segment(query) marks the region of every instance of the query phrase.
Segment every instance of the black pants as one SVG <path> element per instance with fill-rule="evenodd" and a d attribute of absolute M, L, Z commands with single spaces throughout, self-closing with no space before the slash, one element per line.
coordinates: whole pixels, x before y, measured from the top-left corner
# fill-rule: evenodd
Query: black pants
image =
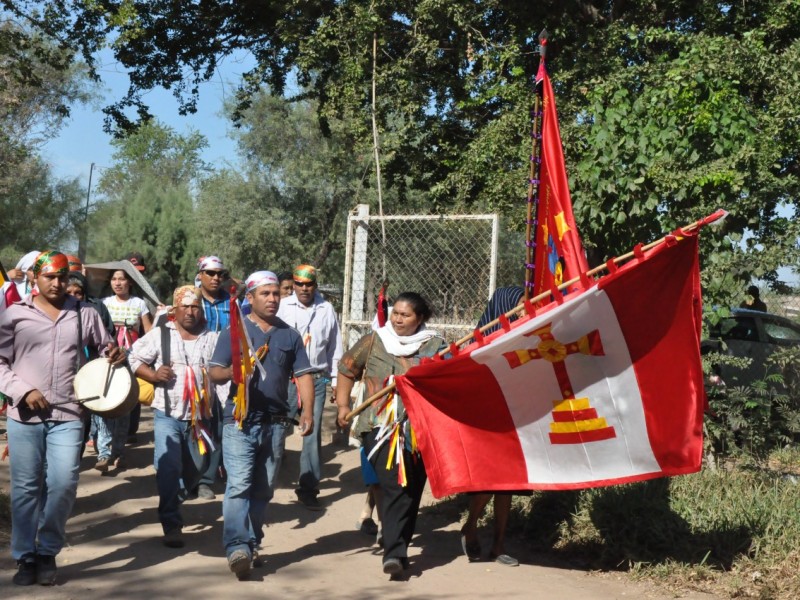
<path fill-rule="evenodd" d="M 407 557 L 407 548 L 414 533 L 417 516 L 423 491 L 427 478 L 421 456 L 412 454 L 404 449 L 404 459 L 407 483 L 405 488 L 398 483 L 398 468 L 395 457 L 389 469 L 385 468 L 389 453 L 389 443 L 387 440 L 370 460 L 376 472 L 382 491 L 382 529 L 384 544 L 384 558 L 396 558 L 403 559 Z M 378 429 L 374 429 L 364 436 L 364 444 L 368 455 L 374 447 Z"/>

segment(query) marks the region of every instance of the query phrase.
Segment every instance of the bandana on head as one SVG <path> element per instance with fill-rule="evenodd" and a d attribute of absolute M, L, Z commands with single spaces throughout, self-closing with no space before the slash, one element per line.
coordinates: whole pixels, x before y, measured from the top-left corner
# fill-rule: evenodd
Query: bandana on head
<path fill-rule="evenodd" d="M 317 280 L 317 276 L 315 267 L 307 264 L 303 264 L 298 266 L 297 266 L 293 272 L 293 280 L 300 282 L 306 282 L 315 283 Z"/>
<path fill-rule="evenodd" d="M 56 251 L 42 251 L 34 262 L 33 271 L 35 277 L 41 274 L 58 274 L 56 275 L 66 274 L 69 270 L 69 263 L 66 255 Z"/>
<path fill-rule="evenodd" d="M 176 289 L 173 295 L 173 307 L 184 306 L 197 306 L 201 304 L 195 287 L 188 285 L 183 285 Z"/>
<path fill-rule="evenodd" d="M 68 260 L 69 270 L 71 272 L 80 272 L 82 269 L 82 264 L 81 260 L 77 257 L 73 255 L 66 255 Z"/>
<path fill-rule="evenodd" d="M 222 271 L 226 270 L 222 261 L 219 257 L 215 256 L 207 256 L 198 258 L 198 271 L 213 270 Z"/>
<path fill-rule="evenodd" d="M 272 271 L 256 271 L 246 278 L 246 292 L 249 293 L 261 286 L 266 285 L 278 285 L 278 278 Z"/>

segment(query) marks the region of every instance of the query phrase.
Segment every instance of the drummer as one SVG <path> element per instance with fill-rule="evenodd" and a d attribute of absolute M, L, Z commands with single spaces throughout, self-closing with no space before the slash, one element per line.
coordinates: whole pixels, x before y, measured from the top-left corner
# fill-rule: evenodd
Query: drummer
<path fill-rule="evenodd" d="M 84 305 L 79 308 L 75 299 L 67 295 L 68 259 L 63 253 L 46 251 L 39 254 L 33 265 L 34 282 L 40 291 L 37 296 L 30 295 L 0 313 L 0 390 L 11 399 L 7 421 L 10 458 L 12 531 L 10 552 L 19 565 L 12 581 L 18 585 L 52 585 L 56 578 L 56 557 L 65 543 L 65 526 L 76 497 L 83 428 L 83 409 L 76 401 L 73 388 L 75 374 L 83 359 L 81 348 L 86 344 L 94 347 L 116 364 L 124 363 L 126 353 L 115 347 L 96 310 Z"/>
<path fill-rule="evenodd" d="M 207 423 L 193 421 L 193 417 L 205 412 L 210 417 L 212 387 L 205 372 L 220 334 L 207 330 L 200 298 L 196 288 L 187 285 L 176 289 L 173 296 L 174 321 L 153 329 L 135 343 L 132 349 L 131 364 L 136 376 L 156 385 L 156 393 L 152 405 L 155 414 L 154 421 L 156 483 L 159 494 L 158 516 L 164 533 L 163 542 L 167 547 L 180 548 L 185 544 L 182 535 L 183 522 L 179 509 L 180 499 L 197 485 L 202 474 L 193 460 L 186 460 L 192 453 L 189 446 L 198 444 L 193 437 L 202 425 L 210 435 Z M 169 354 L 166 361 L 164 355 L 168 342 Z M 191 386 L 197 388 L 198 394 L 192 394 Z M 162 328 L 166 327 L 166 338 Z"/>

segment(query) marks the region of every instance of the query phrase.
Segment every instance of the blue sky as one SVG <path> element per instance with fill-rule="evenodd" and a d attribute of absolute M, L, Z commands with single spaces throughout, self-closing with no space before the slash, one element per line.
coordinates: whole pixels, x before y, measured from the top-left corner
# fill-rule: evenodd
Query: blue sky
<path fill-rule="evenodd" d="M 102 81 L 98 89 L 98 98 L 90 105 L 79 105 L 71 107 L 71 116 L 57 136 L 46 143 L 42 152 L 43 156 L 52 166 L 57 177 L 78 177 L 83 185 L 87 187 L 91 163 L 96 163 L 92 186 L 96 183 L 100 170 L 111 165 L 112 148 L 110 144 L 110 136 L 103 131 L 103 118 L 102 107 L 122 98 L 127 90 L 128 78 L 123 67 L 115 61 L 110 51 L 106 50 L 100 54 L 100 66 L 99 71 Z M 204 160 L 219 167 L 236 161 L 236 144 L 228 135 L 231 128 L 230 122 L 221 115 L 225 100 L 232 97 L 241 74 L 248 70 L 252 62 L 247 53 L 235 57 L 229 57 L 220 66 L 213 80 L 201 85 L 197 111 L 194 115 L 181 116 L 178 112 L 178 100 L 168 91 L 159 89 L 149 92 L 144 98 L 154 116 L 180 133 L 186 133 L 191 129 L 197 130 L 207 138 L 209 145 L 203 153 Z"/>

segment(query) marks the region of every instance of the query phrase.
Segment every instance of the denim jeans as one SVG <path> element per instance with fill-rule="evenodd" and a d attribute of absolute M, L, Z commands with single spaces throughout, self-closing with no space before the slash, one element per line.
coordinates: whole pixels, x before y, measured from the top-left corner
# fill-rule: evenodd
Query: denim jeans
<path fill-rule="evenodd" d="M 201 474 L 196 469 L 188 448 L 191 439 L 190 422 L 178 420 L 167 416 L 162 410 L 154 409 L 154 466 L 156 470 L 156 480 L 159 497 L 158 514 L 164 533 L 181 528 L 184 524 L 178 508 L 186 490 L 191 490 L 198 484 Z"/>
<path fill-rule="evenodd" d="M 114 458 L 122 456 L 124 452 L 124 447 L 128 437 L 129 415 L 115 418 L 106 418 L 99 415 L 92 415 L 97 429 L 97 438 L 96 447 L 98 454 L 98 458 Z"/>
<path fill-rule="evenodd" d="M 222 444 L 220 443 L 223 423 L 222 408 L 220 401 L 215 398 L 212 407 L 212 416 L 209 422 L 209 430 L 214 440 L 215 450 L 211 453 L 208 467 L 202 476 L 199 483 L 212 486 L 217 479 L 222 452 Z"/>
<path fill-rule="evenodd" d="M 14 559 L 32 558 L 35 554 L 56 556 L 64 546 L 66 522 L 72 510 L 76 496 L 84 424 L 82 420 L 38 423 L 22 423 L 9 418 L 7 423 L 10 452 L 12 531 L 11 540 L 11 552 Z"/>
<path fill-rule="evenodd" d="M 266 505 L 273 495 L 273 490 L 270 484 L 268 463 L 274 459 L 273 442 L 273 424 L 244 424 L 241 430 L 234 424 L 225 424 L 223 428 L 223 460 L 227 475 L 227 483 L 223 503 L 223 542 L 228 558 L 235 550 L 245 550 L 251 557 L 253 549 L 259 546 L 263 537 L 263 524 Z"/>
<path fill-rule="evenodd" d="M 314 379 L 314 430 L 311 435 L 303 437 L 303 442 L 300 460 L 300 471 L 298 481 L 298 487 L 295 491 L 298 497 L 305 496 L 316 497 L 319 493 L 318 487 L 321 477 L 320 452 L 322 437 L 322 416 L 325 404 L 327 378 L 320 377 Z M 297 399 L 297 389 L 294 383 L 290 383 L 288 392 L 289 396 L 289 416 L 295 418 L 299 410 Z"/>

